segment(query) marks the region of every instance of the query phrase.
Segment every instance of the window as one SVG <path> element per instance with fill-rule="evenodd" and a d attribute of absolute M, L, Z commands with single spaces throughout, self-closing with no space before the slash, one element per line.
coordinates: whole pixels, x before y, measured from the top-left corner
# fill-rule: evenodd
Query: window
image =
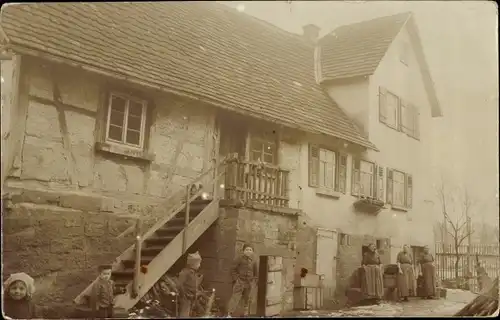
<path fill-rule="evenodd" d="M 374 178 L 375 164 L 367 161 L 355 159 L 353 162 L 352 181 L 352 190 L 354 195 L 359 195 L 369 197 L 373 197 L 374 193 Z"/>
<path fill-rule="evenodd" d="M 146 113 L 147 106 L 146 101 L 119 94 L 111 93 L 109 99 L 106 132 L 106 141 L 110 142 L 123 144 L 137 148 L 143 148 L 145 135 Z"/>
<path fill-rule="evenodd" d="M 277 150 L 277 146 L 275 137 L 270 135 L 264 134 L 257 135 L 251 135 L 250 151 L 250 155 L 251 161 L 259 162 L 260 161 L 270 164 L 277 164 L 277 155 L 276 157 Z"/>
<path fill-rule="evenodd" d="M 351 194 L 357 196 L 362 196 L 380 200 L 380 201 L 385 202 L 383 197 L 384 193 L 383 167 L 379 166 L 374 163 L 368 161 L 357 159 L 353 159 Z"/>
<path fill-rule="evenodd" d="M 416 139 L 419 139 L 419 115 L 418 108 L 399 97 L 389 92 L 380 86 L 379 93 L 379 121 L 394 129 L 402 132 Z"/>
<path fill-rule="evenodd" d="M 316 145 L 310 144 L 309 147 L 309 186 L 329 189 L 343 193 L 345 193 L 346 185 L 347 156 L 334 151 L 322 148 Z"/>
<path fill-rule="evenodd" d="M 387 168 L 387 203 L 391 204 L 394 206 L 404 208 L 412 208 L 412 200 L 413 180 L 411 175 L 400 171 Z"/>
<path fill-rule="evenodd" d="M 398 129 L 398 118 L 399 100 L 397 96 L 381 88 L 379 95 L 379 117 L 380 121 L 393 128 Z"/>

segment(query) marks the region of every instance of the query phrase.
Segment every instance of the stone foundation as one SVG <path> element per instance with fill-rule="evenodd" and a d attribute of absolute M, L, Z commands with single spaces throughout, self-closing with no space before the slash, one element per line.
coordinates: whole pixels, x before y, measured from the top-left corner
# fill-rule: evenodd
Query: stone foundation
<path fill-rule="evenodd" d="M 284 311 L 293 309 L 293 282 L 296 265 L 296 253 L 298 220 L 296 215 L 289 213 L 272 212 L 260 209 L 244 208 L 230 205 L 226 206 L 222 205 L 220 211 L 220 217 L 214 226 L 202 236 L 204 240 L 200 247 L 200 253 L 203 258 L 202 266 L 205 288 L 215 288 L 219 304 L 225 309 L 232 292 L 231 266 L 234 259 L 239 254 L 244 243 L 253 244 L 256 255 L 270 255 L 283 257 L 283 273 L 282 306 Z M 256 291 L 251 312 L 256 312 Z"/>

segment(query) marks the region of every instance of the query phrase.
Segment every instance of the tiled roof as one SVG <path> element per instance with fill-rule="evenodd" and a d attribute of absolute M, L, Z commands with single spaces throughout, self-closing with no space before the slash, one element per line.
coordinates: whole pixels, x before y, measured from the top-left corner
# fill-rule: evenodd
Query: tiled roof
<path fill-rule="evenodd" d="M 371 148 L 376 148 L 361 135 L 360 131 L 339 107 L 328 98 L 314 79 L 314 47 L 299 36 L 292 34 L 221 4 L 210 2 L 143 2 L 139 3 L 58 3 L 9 5 L 3 7 L 1 20 L 2 28 L 13 47 L 27 48 L 53 56 L 69 59 L 78 63 L 157 86 L 193 95 L 216 106 L 237 111 L 309 132 L 320 133 L 341 138 Z"/>
<path fill-rule="evenodd" d="M 320 58 L 321 64 L 321 81 L 332 80 L 361 76 L 372 75 L 394 39 L 411 15 L 411 13 L 402 13 L 400 14 L 383 17 L 343 26 L 338 27 L 334 31 L 320 39 L 319 43 L 321 50 Z"/>

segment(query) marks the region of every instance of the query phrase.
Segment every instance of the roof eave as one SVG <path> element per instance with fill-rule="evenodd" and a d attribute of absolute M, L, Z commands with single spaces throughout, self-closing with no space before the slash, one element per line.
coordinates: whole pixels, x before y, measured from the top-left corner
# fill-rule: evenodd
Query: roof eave
<path fill-rule="evenodd" d="M 438 99 L 437 94 L 435 88 L 434 82 L 430 73 L 430 69 L 427 63 L 424 52 L 421 40 L 416 23 L 415 23 L 413 13 L 404 25 L 408 25 L 407 30 L 409 35 L 415 47 L 416 58 L 419 63 L 425 89 L 426 90 L 431 108 L 431 117 L 442 117 L 443 115 L 442 109 Z"/>
<path fill-rule="evenodd" d="M 248 116 L 264 120 L 269 121 L 269 117 L 261 116 L 257 114 L 250 114 L 237 108 L 226 106 L 225 104 L 198 96 L 194 94 L 178 90 L 173 88 L 162 86 L 128 76 L 120 74 L 115 71 L 106 70 L 70 59 L 34 49 L 19 45 L 14 45 L 11 43 L 4 48 L 10 49 L 14 52 L 24 55 L 44 59 L 53 62 L 67 65 L 86 71 L 121 81 L 129 82 L 129 83 L 147 88 L 164 92 L 199 101 L 203 101 L 216 107 L 235 112 Z M 288 127 L 298 129 L 305 132 L 318 133 L 348 141 L 348 142 L 377 151 L 379 151 L 374 144 L 367 140 L 364 142 L 358 142 L 342 136 L 338 136 L 304 128 L 300 126 L 277 120 L 276 121 L 272 121 Z"/>

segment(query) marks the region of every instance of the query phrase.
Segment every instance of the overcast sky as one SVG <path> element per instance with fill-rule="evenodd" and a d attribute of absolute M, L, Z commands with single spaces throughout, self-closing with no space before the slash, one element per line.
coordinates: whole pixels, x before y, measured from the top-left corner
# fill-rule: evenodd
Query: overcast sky
<path fill-rule="evenodd" d="M 245 8 L 243 12 L 267 21 L 285 30 L 296 33 L 302 33 L 302 26 L 311 23 L 318 25 L 323 35 L 331 31 L 337 26 L 386 15 L 409 11 L 413 11 L 419 29 L 425 53 L 445 116 L 434 120 L 436 136 L 435 150 L 441 151 L 437 165 L 443 173 L 457 183 L 468 188 L 477 200 L 478 219 L 494 219 L 498 222 L 498 201 L 495 197 L 498 193 L 498 91 L 497 10 L 495 2 L 477 1 L 294 1 L 290 4 L 285 1 L 236 1 L 223 3 L 234 7 Z"/>

